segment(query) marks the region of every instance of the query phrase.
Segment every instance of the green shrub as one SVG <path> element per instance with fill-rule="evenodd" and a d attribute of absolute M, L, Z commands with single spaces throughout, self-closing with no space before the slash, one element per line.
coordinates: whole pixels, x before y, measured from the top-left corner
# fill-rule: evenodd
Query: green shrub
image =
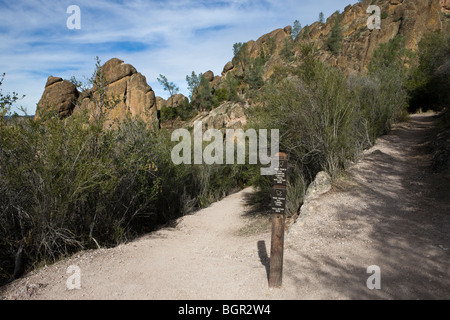
<path fill-rule="evenodd" d="M 450 35 L 440 32 L 434 32 L 425 34 L 419 44 L 418 54 L 418 63 L 409 82 L 408 87 L 411 97 L 409 111 L 413 112 L 420 109 L 425 110 L 431 109 L 439 111 L 450 104 L 450 73 L 449 69 L 450 53 Z"/>
<path fill-rule="evenodd" d="M 342 28 L 340 20 L 340 18 L 338 18 L 332 28 L 330 32 L 329 36 L 327 40 L 327 45 L 329 49 L 333 54 L 338 55 L 340 52 L 342 45 L 343 36 L 342 32 Z"/>
<path fill-rule="evenodd" d="M 162 106 L 160 112 L 160 120 L 163 121 L 168 121 L 176 119 L 178 115 L 177 110 L 178 109 L 174 107 Z"/>
<path fill-rule="evenodd" d="M 218 107 L 222 102 L 227 101 L 229 100 L 230 96 L 229 90 L 226 88 L 220 88 L 216 90 L 215 90 L 212 98 L 213 104 L 214 107 Z"/>

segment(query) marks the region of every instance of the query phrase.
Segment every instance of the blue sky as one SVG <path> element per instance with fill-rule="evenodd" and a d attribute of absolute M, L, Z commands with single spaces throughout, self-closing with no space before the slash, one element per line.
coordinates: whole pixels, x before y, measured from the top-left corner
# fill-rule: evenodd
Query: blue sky
<path fill-rule="evenodd" d="M 355 4 L 357 0 L 264 0 L 260 1 L 252 0 L 171 0 L 167 1 L 119 0 L 114 1 L 78 0 L 63 1 L 49 0 L 0 0 L 0 74 L 6 72 L 6 77 L 1 89 L 5 92 L 17 92 L 27 96 L 17 104 L 26 108 L 28 114 L 34 114 L 37 103 L 42 95 L 47 78 L 51 75 L 69 79 L 74 76 L 81 81 L 90 76 L 94 69 L 96 55 L 103 63 L 115 56 L 132 65 L 144 75 L 158 97 L 169 98 L 157 81 L 157 77 L 162 74 L 179 86 L 181 93 L 187 95 L 186 75 L 210 70 L 219 75 L 227 62 L 231 60 L 233 43 L 257 39 L 270 31 L 290 25 L 297 19 L 305 26 L 316 21 L 321 10 L 326 18 L 337 10 L 342 10 L 349 4 Z M 78 5 L 81 15 L 81 29 L 68 30 L 67 21 L 71 14 L 66 12 L 70 5 Z"/>

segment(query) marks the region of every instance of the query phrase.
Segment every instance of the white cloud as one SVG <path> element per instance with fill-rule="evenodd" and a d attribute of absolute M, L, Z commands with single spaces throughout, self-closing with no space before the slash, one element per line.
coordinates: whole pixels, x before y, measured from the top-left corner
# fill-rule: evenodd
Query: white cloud
<path fill-rule="evenodd" d="M 161 73 L 178 85 L 183 93 L 187 95 L 185 76 L 193 71 L 198 73 L 210 70 L 219 75 L 225 63 L 231 59 L 233 43 L 255 40 L 267 32 L 291 24 L 296 18 L 304 25 L 313 23 L 321 10 L 328 16 L 336 10 L 342 10 L 351 0 L 301 1 L 289 0 L 285 1 L 267 0 L 259 1 L 247 0 L 215 1 L 199 0 L 145 1 L 141 0 L 109 1 L 67 0 L 63 1 L 25 0 L 21 1 L 0 2 L 0 72 L 7 72 L 7 77 L 2 89 L 7 92 L 15 91 L 28 96 L 21 102 L 32 115 L 45 86 L 46 78 L 50 75 L 66 78 L 88 76 L 92 73 L 97 55 L 105 62 L 113 57 L 117 57 L 133 65 L 144 75 L 157 94 L 166 98 L 166 94 L 155 80 Z M 69 16 L 66 12 L 67 7 L 74 4 L 81 8 L 81 30 L 67 30 L 66 21 Z M 130 50 L 131 44 L 136 44 L 140 50 Z M 120 47 L 119 42 L 127 42 L 128 46 Z"/>

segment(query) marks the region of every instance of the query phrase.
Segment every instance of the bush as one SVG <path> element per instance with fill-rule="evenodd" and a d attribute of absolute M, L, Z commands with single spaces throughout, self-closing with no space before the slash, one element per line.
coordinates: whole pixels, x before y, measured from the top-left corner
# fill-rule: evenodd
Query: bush
<path fill-rule="evenodd" d="M 222 102 L 227 101 L 229 100 L 230 96 L 229 90 L 226 88 L 221 88 L 216 90 L 215 89 L 212 100 L 213 102 L 213 107 L 218 107 Z"/>
<path fill-rule="evenodd" d="M 420 109 L 425 111 L 429 109 L 439 111 L 450 104 L 450 62 L 450 35 L 440 32 L 434 32 L 425 34 L 419 44 L 418 55 L 418 63 L 409 82 L 408 88 L 411 95 L 409 111 L 414 112 Z"/>
<path fill-rule="evenodd" d="M 165 121 L 175 120 L 176 119 L 178 115 L 177 108 L 174 107 L 162 106 L 160 112 L 160 120 L 164 122 Z"/>

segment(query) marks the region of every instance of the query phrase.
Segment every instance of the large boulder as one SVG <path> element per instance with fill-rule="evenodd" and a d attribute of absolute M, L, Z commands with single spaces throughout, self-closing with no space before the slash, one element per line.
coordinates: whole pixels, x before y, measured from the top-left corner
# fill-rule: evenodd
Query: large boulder
<path fill-rule="evenodd" d="M 208 71 L 203 74 L 204 78 L 210 82 L 214 80 L 214 74 L 213 72 L 209 70 L 210 71 Z"/>
<path fill-rule="evenodd" d="M 223 69 L 222 74 L 222 76 L 226 74 L 228 72 L 234 68 L 234 66 L 232 62 L 230 61 L 228 62 L 227 62 Z"/>
<path fill-rule="evenodd" d="M 36 116 L 34 117 L 38 118 L 47 112 L 58 112 L 59 116 L 63 118 L 71 115 L 79 97 L 79 93 L 75 85 L 69 81 L 61 79 L 63 78 L 50 76 L 47 81 L 44 92 L 37 106 Z"/>
<path fill-rule="evenodd" d="M 240 103 L 226 102 L 218 107 L 210 111 L 200 115 L 191 120 L 188 124 L 188 126 L 193 126 L 195 121 L 202 121 L 204 130 L 211 129 L 216 129 L 220 130 L 229 129 L 241 129 L 245 127 L 247 123 L 247 118 L 245 110 L 248 106 L 242 104 Z"/>
<path fill-rule="evenodd" d="M 305 195 L 304 202 L 305 203 L 306 203 L 317 198 L 331 190 L 332 184 L 332 180 L 329 174 L 323 171 L 317 174 L 316 177 L 313 182 L 309 185 Z"/>
<path fill-rule="evenodd" d="M 140 116 L 145 120 L 151 122 L 157 120 L 157 106 L 155 93 L 147 83 L 145 76 L 138 72 L 132 65 L 126 64 L 121 60 L 114 58 L 105 63 L 100 69 L 97 75 L 97 79 L 98 85 L 93 85 L 91 96 L 95 99 L 99 99 L 99 91 L 98 84 L 102 85 L 106 95 L 106 99 L 112 103 L 112 107 L 108 112 L 108 121 L 121 121 L 129 114 L 132 116 Z M 95 111 L 95 105 L 88 96 L 81 101 L 81 108 L 89 108 Z"/>
<path fill-rule="evenodd" d="M 184 103 L 188 103 L 189 101 L 187 97 L 186 97 L 182 94 L 176 94 L 172 96 L 165 102 L 165 106 L 170 107 L 174 107 L 174 108 L 178 107 Z"/>
<path fill-rule="evenodd" d="M 136 69 L 132 65 L 126 64 L 121 60 L 116 58 L 112 58 L 104 64 L 101 68 L 101 72 L 107 84 L 109 84 L 130 76 L 137 73 Z"/>
<path fill-rule="evenodd" d="M 164 98 L 157 96 L 156 95 L 156 100 L 157 110 L 162 110 L 160 109 L 164 106 L 167 106 L 167 102 Z"/>

